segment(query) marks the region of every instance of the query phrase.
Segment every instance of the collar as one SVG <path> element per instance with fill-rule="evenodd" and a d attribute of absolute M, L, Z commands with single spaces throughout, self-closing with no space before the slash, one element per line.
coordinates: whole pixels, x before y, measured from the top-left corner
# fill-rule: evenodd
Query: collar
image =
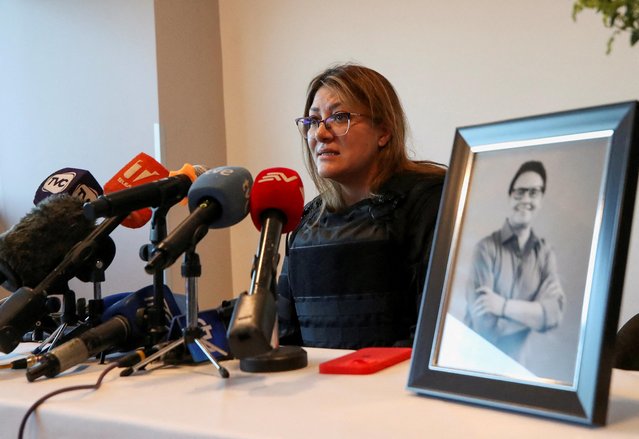
<path fill-rule="evenodd" d="M 502 244 L 505 244 L 513 239 L 517 243 L 517 237 L 514 232 L 508 220 L 506 219 L 500 231 L 500 239 Z M 541 242 L 541 240 L 534 232 L 531 228 L 531 232 L 527 242 L 524 250 L 531 248 L 537 248 Z"/>

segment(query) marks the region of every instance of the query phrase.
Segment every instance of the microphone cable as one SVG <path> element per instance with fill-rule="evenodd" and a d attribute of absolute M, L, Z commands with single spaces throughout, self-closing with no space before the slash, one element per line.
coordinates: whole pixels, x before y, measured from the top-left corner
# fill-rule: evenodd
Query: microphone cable
<path fill-rule="evenodd" d="M 23 439 L 26 423 L 30 415 L 43 403 L 48 399 L 59 394 L 72 391 L 81 390 L 95 390 L 99 389 L 104 378 L 110 371 L 118 367 L 118 363 L 110 363 L 100 375 L 95 384 L 79 385 L 62 388 L 51 392 L 43 396 L 31 405 L 23 417 L 19 428 L 18 439 Z"/>
<path fill-rule="evenodd" d="M 23 439 L 25 427 L 29 417 L 39 406 L 52 397 L 62 393 L 79 390 L 99 390 L 103 380 L 109 372 L 116 368 L 128 367 L 142 360 L 147 356 L 158 349 L 154 347 L 150 349 L 138 349 L 114 362 L 110 363 L 100 374 L 95 384 L 79 385 L 66 387 L 47 393 L 31 405 L 23 417 L 19 428 L 18 439 Z"/>

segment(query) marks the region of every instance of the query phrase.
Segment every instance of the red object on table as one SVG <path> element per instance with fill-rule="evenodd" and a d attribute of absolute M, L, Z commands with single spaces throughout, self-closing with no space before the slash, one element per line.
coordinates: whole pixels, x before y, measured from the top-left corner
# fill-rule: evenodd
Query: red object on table
<path fill-rule="evenodd" d="M 319 372 L 325 374 L 370 374 L 404 361 L 410 358 L 412 352 L 412 348 L 387 347 L 371 347 L 369 348 L 363 348 L 343 356 L 324 362 L 319 365 Z"/>

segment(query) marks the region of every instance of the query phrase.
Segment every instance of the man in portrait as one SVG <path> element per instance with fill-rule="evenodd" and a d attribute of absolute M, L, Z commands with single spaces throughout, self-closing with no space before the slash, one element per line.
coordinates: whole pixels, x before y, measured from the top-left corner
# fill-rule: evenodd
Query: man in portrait
<path fill-rule="evenodd" d="M 527 161 L 521 165 L 513 177 L 508 190 L 509 214 L 501 228 L 480 240 L 474 249 L 470 277 L 466 292 L 467 305 L 465 321 L 468 326 L 514 359 L 523 364 L 522 350 L 531 331 L 544 332 L 557 327 L 562 319 L 566 299 L 557 273 L 555 253 L 549 244 L 534 232 L 532 223 L 541 210 L 546 192 L 547 177 L 544 165 L 539 161 Z"/>

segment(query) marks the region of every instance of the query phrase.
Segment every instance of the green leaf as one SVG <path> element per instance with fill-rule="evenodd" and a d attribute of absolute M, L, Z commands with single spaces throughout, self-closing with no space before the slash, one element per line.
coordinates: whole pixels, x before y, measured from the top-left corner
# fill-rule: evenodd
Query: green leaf
<path fill-rule="evenodd" d="M 639 0 L 576 0 L 573 4 L 572 13 L 573 21 L 576 21 L 577 15 L 586 9 L 593 9 L 596 13 L 600 14 L 604 26 L 615 30 L 607 42 L 607 54 L 611 53 L 614 40 L 617 34 L 628 31 L 630 34 L 630 43 L 633 47 L 639 40 Z"/>
<path fill-rule="evenodd" d="M 612 45 L 614 41 L 614 35 L 610 37 L 607 42 L 607 47 L 606 54 L 609 55 L 612 51 Z"/>

